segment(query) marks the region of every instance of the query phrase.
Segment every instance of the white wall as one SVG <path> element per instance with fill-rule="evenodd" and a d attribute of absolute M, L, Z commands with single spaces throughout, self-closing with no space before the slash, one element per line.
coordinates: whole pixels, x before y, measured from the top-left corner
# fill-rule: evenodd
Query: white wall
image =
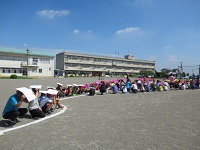
<path fill-rule="evenodd" d="M 38 56 L 29 56 L 29 62 L 28 73 L 29 77 L 54 77 L 54 58 L 52 57 Z M 22 61 L 5 60 L 0 60 L 0 68 L 24 68 L 26 71 L 27 67 L 27 62 L 24 61 L 22 67 Z M 42 63 L 38 62 L 37 65 L 32 65 L 33 61 L 32 60 L 33 57 L 36 58 L 48 58 L 50 59 L 50 63 L 49 64 L 45 63 Z M 4 73 L 1 71 L 0 70 L 0 75 L 5 76 L 10 76 L 11 74 L 15 74 L 19 76 L 22 76 L 22 73 Z M 42 69 L 42 73 L 39 73 L 39 69 Z M 8 54 L 3 54 L 6 55 L 10 55 Z M 36 70 L 34 73 L 33 70 Z"/>
<path fill-rule="evenodd" d="M 30 78 L 31 76 L 40 77 L 53 77 L 54 75 L 54 60 L 52 57 L 50 60 L 50 64 L 46 64 L 40 63 L 38 61 L 37 67 L 35 66 L 33 67 L 29 67 L 28 71 Z M 42 71 L 42 73 L 39 72 L 40 68 Z M 31 58 L 30 59 L 31 61 Z"/>
<path fill-rule="evenodd" d="M 14 61 L 4 60 L 0 60 L 0 67 L 11 68 L 21 68 L 21 61 Z"/>

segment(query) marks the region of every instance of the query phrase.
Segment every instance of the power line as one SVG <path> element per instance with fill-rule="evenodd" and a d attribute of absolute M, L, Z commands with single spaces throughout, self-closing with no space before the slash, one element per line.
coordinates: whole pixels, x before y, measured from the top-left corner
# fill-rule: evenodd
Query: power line
<path fill-rule="evenodd" d="M 200 65 L 196 65 L 194 66 L 181 66 L 184 67 L 198 67 Z"/>
<path fill-rule="evenodd" d="M 199 75 L 200 73 L 200 65 L 192 65 L 194 64 L 190 65 L 185 65 L 182 64 L 187 62 L 180 62 L 180 66 L 178 66 L 178 71 L 180 68 L 180 72 L 183 73 L 183 67 L 184 69 L 185 70 L 189 70 L 191 67 L 192 70 L 192 74 L 194 70 L 199 70 Z M 188 64 L 188 62 L 186 63 Z M 196 61 L 196 63 L 197 63 L 197 62 Z"/>

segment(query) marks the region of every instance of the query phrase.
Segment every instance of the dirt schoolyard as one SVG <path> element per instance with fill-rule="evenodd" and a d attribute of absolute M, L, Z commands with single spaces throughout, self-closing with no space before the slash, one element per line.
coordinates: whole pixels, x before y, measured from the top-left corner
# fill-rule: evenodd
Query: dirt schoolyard
<path fill-rule="evenodd" d="M 196 90 L 189 90 L 181 91 L 181 90 L 161 92 L 149 92 L 133 94 L 134 93 L 121 94 L 121 91 L 117 94 L 113 94 L 90 96 L 76 96 L 64 99 L 60 102 L 68 108 L 64 111 L 60 110 L 56 110 L 57 115 L 45 119 L 41 121 L 31 119 L 27 117 L 19 120 L 22 121 L 13 127 L 5 128 L 7 127 L 0 126 L 0 136 L 1 150 L 13 150 L 11 149 L 20 150 L 32 149 L 39 150 L 43 149 L 76 150 L 112 150 L 110 149 L 119 150 L 148 150 L 168 150 L 172 149 L 181 150 L 200 150 L 200 89 Z M 98 81 L 98 77 L 94 78 L 63 78 L 41 79 L 4 79 L 0 80 L 0 107 L 0 111 L 2 112 L 7 101 L 10 96 L 15 93 L 17 87 L 27 86 L 41 84 L 44 91 L 47 86 L 54 86 L 55 88 L 57 82 L 64 84 L 64 86 L 68 84 L 80 84 L 91 83 Z M 27 108 L 27 103 L 22 105 Z M 104 80 L 111 80 L 109 77 Z M 1 115 L 0 120 L 3 119 Z"/>

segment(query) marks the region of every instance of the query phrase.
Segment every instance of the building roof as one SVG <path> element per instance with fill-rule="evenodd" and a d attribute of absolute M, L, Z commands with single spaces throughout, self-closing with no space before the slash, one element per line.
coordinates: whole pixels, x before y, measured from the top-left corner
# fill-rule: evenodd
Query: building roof
<path fill-rule="evenodd" d="M 8 48 L 6 48 L 0 47 L 0 53 L 4 53 L 17 54 L 21 54 L 26 55 L 27 54 L 26 50 L 22 49 Z M 28 54 L 31 55 L 46 56 L 51 57 L 55 57 L 55 55 L 54 54 L 50 54 L 50 53 L 45 51 L 31 50 L 32 52 Z"/>
<path fill-rule="evenodd" d="M 60 54 L 75 55 L 82 56 L 93 57 L 100 58 L 104 58 L 116 60 L 117 60 L 133 61 L 134 60 L 136 62 L 142 62 L 151 63 L 155 63 L 155 61 L 147 60 L 137 59 L 133 58 L 135 59 L 127 59 L 115 56 L 116 55 L 107 55 L 92 53 L 88 54 L 90 53 L 85 53 L 74 51 L 68 51 L 66 50 L 59 53 Z"/>

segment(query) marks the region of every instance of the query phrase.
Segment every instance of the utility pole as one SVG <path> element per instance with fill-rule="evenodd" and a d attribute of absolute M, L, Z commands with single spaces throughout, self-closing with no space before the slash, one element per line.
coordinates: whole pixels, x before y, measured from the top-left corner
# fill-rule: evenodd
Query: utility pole
<path fill-rule="evenodd" d="M 29 53 L 33 52 L 32 51 L 28 49 L 26 50 L 27 54 L 27 79 L 29 75 L 28 76 L 28 72 L 29 60 Z"/>
<path fill-rule="evenodd" d="M 181 69 L 179 67 L 181 66 L 178 66 L 178 75 L 180 75 L 181 74 L 179 69 Z"/>
<path fill-rule="evenodd" d="M 178 68 L 179 74 L 181 72 L 180 67 L 179 65 Z"/>
<path fill-rule="evenodd" d="M 199 68 L 199 76 L 200 74 L 200 64 L 198 70 Z"/>
<path fill-rule="evenodd" d="M 179 63 L 181 63 L 180 70 L 181 68 L 181 73 L 183 73 L 183 69 L 182 62 Z"/>

